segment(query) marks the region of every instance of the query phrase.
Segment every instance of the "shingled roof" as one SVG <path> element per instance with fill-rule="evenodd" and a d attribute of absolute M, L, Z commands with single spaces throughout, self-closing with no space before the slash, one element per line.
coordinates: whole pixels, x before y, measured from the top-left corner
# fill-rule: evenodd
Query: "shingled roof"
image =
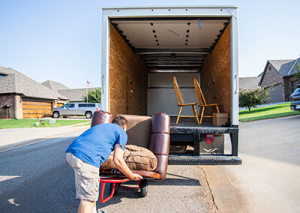
<path fill-rule="evenodd" d="M 297 64 L 300 64 L 300 58 L 299 58 L 295 60 L 269 60 L 268 62 L 277 69 L 278 72 L 284 77 L 285 77 L 289 76 L 294 75 L 297 70 Z"/>
<path fill-rule="evenodd" d="M 100 89 L 100 87 L 96 87 L 94 88 L 87 88 L 73 89 L 59 90 L 57 91 L 58 93 L 63 95 L 64 96 L 69 98 L 69 101 L 75 102 L 77 101 L 79 102 L 83 100 L 84 98 L 82 97 L 86 96 L 88 90 L 91 90 Z"/>
<path fill-rule="evenodd" d="M 259 84 L 260 86 L 264 78 L 264 76 L 269 65 L 269 64 L 273 66 L 282 77 L 288 77 L 294 75 L 297 70 L 297 65 L 300 65 L 300 58 L 292 60 L 268 60 L 264 69 L 264 71 L 260 80 Z"/>
<path fill-rule="evenodd" d="M 58 99 L 56 92 L 35 81 L 32 79 L 15 70 L 11 68 L 7 68 L 3 67 L 0 66 L 0 74 L 4 77 L 0 78 L 0 94 L 8 94 L 6 93 L 20 94 L 29 97 L 37 98 L 54 100 Z"/>
<path fill-rule="evenodd" d="M 49 80 L 46 81 L 42 83 L 41 84 L 53 90 L 63 90 L 70 89 L 70 88 L 66 86 L 61 83 L 55 81 Z"/>
<path fill-rule="evenodd" d="M 55 81 L 48 80 L 42 83 L 41 84 L 47 87 L 55 92 L 57 97 L 59 97 L 59 98 L 64 100 L 71 99 L 67 97 L 58 92 L 58 90 L 68 90 L 70 89 L 66 86 L 60 83 Z"/>
<path fill-rule="evenodd" d="M 260 87 L 258 85 L 261 78 L 262 77 L 242 77 L 240 78 L 239 79 L 239 89 L 247 90 L 250 89 L 255 89 Z"/>

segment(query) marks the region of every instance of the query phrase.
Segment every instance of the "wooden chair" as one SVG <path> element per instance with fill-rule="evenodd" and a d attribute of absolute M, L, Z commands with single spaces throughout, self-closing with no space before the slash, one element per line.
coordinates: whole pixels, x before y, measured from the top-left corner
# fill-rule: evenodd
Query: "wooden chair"
<path fill-rule="evenodd" d="M 198 125 L 199 122 L 197 114 L 197 111 L 195 105 L 196 107 L 197 103 L 185 103 L 181 93 L 177 82 L 176 77 L 173 77 L 174 88 L 175 90 L 178 102 L 177 106 L 179 106 L 180 107 L 176 122 L 176 125 L 178 122 L 180 117 L 195 117 L 195 119 Z M 181 113 L 184 106 L 192 106 L 193 112 L 194 112 L 194 116 L 181 116 Z"/>
<path fill-rule="evenodd" d="M 198 106 L 200 107 L 199 114 L 199 124 L 203 123 L 202 122 L 203 117 L 213 117 L 213 115 L 208 115 L 204 116 L 205 107 L 213 107 L 213 109 L 214 113 L 216 108 L 217 113 L 219 113 L 219 109 L 218 105 L 219 105 L 218 103 L 212 104 L 207 104 L 206 102 L 203 94 L 199 84 L 197 80 L 194 78 L 193 82 L 194 82 L 195 91 L 197 96 L 198 102 Z"/>

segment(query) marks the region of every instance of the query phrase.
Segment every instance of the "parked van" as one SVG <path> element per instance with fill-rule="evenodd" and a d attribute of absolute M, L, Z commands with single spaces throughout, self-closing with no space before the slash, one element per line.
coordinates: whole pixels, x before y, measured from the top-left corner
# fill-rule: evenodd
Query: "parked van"
<path fill-rule="evenodd" d="M 101 108 L 101 104 L 99 103 L 69 103 L 64 105 L 59 108 L 54 108 L 52 112 L 52 117 L 54 118 L 58 118 L 61 116 L 63 116 L 65 118 L 69 116 L 84 116 L 89 119 L 90 118 L 91 118 L 94 112 L 100 110 Z"/>

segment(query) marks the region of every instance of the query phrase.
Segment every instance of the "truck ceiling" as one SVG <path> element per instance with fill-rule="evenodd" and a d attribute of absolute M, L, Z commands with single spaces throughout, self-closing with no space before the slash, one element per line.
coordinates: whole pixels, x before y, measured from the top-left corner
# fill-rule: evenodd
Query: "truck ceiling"
<path fill-rule="evenodd" d="M 151 18 L 112 18 L 110 21 L 130 47 L 139 54 L 145 63 L 149 71 L 186 70 L 196 70 L 200 71 L 202 65 L 208 53 L 213 50 L 218 41 L 231 19 L 227 17 L 220 17 L 216 18 L 212 17 L 191 17 L 187 18 L 183 17 L 165 18 Z"/>

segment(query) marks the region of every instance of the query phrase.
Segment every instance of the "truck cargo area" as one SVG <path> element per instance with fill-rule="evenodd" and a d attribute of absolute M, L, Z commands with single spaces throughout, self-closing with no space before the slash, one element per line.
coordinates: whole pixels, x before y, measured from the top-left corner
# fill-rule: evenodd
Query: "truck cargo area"
<path fill-rule="evenodd" d="M 171 134 L 171 146 L 188 146 L 192 148 L 191 155 L 201 157 L 200 147 L 203 139 L 207 134 L 214 134 L 216 139 L 223 134 L 230 134 L 232 149 L 230 156 L 237 156 L 238 136 L 238 99 L 237 95 L 238 91 L 236 53 L 236 26 L 235 7 L 223 8 L 214 7 L 210 8 L 193 8 L 189 7 L 183 8 L 103 8 L 102 88 L 102 105 L 104 109 L 114 114 L 150 115 L 160 112 L 166 113 L 172 117 Z M 190 119 L 180 119 L 177 125 L 174 121 L 178 114 L 177 99 L 173 84 L 173 76 L 177 79 L 185 103 L 197 103 L 197 98 L 193 82 L 194 78 L 198 80 L 207 103 L 218 103 L 220 112 L 228 114 L 228 123 L 226 127 L 212 125 L 212 118 L 205 119 L 201 125 Z M 184 107 L 181 114 L 187 116 L 193 114 L 192 107 Z M 206 108 L 205 113 L 212 114 L 212 108 Z M 191 154 L 185 150 L 183 154 Z"/>

